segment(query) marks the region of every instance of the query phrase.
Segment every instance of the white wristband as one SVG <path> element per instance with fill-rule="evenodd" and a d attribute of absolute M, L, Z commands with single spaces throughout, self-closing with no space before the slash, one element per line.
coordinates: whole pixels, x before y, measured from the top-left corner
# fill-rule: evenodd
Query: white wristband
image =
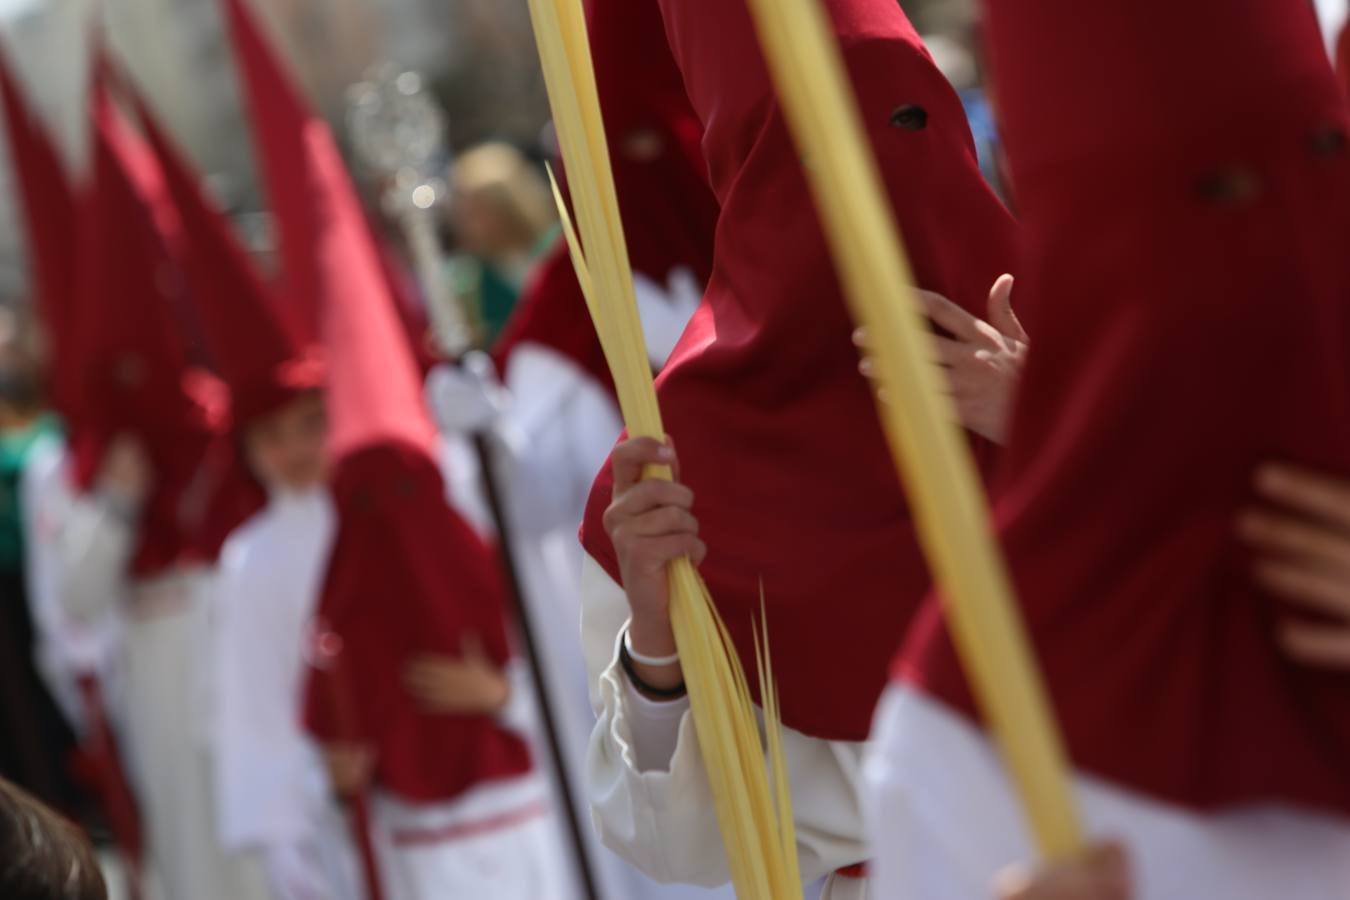
<path fill-rule="evenodd" d="M 623 639 L 625 649 L 630 659 L 639 664 L 650 667 L 663 667 L 672 666 L 679 663 L 680 658 L 678 653 L 662 657 L 654 657 L 645 655 L 638 652 L 633 648 L 630 633 L 626 630 Z"/>

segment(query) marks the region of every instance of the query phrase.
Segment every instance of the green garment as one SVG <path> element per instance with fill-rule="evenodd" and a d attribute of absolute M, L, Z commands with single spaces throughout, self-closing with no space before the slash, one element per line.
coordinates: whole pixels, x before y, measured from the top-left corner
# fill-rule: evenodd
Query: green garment
<path fill-rule="evenodd" d="M 19 497 L 19 487 L 22 473 L 32 450 L 42 438 L 59 436 L 61 429 L 55 416 L 42 415 L 27 427 L 0 433 L 0 570 L 21 571 L 24 564 L 24 539 Z"/>
<path fill-rule="evenodd" d="M 448 266 L 450 281 L 457 296 L 465 309 L 470 311 L 480 347 L 491 347 L 507 323 L 519 299 L 524 286 L 521 276 L 503 270 L 487 260 L 465 255 L 451 257 Z M 552 246 L 560 231 L 555 227 L 547 230 L 531 249 L 525 273 L 532 270 L 534 265 Z"/>

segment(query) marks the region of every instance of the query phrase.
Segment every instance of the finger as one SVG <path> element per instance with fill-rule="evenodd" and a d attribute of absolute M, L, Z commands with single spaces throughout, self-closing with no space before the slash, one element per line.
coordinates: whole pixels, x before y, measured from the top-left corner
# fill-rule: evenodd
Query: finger
<path fill-rule="evenodd" d="M 685 534 L 641 539 L 633 544 L 632 561 L 644 571 L 649 572 L 658 571 L 670 563 L 681 558 L 700 559 L 706 555 L 706 546 L 697 536 Z"/>
<path fill-rule="evenodd" d="M 434 687 L 444 683 L 455 676 L 455 670 L 449 666 L 435 669 L 405 669 L 403 676 L 404 683 L 410 687 L 424 689 Z"/>
<path fill-rule="evenodd" d="M 1338 577 L 1313 569 L 1281 563 L 1265 563 L 1256 567 L 1255 576 L 1258 583 L 1283 599 L 1322 612 L 1350 617 L 1350 574 Z"/>
<path fill-rule="evenodd" d="M 682 534 L 697 535 L 699 531 L 699 522 L 689 511 L 675 507 L 663 507 L 633 518 L 623 525 L 623 533 L 630 539 L 636 539 Z"/>
<path fill-rule="evenodd" d="M 668 464 L 671 468 L 671 479 L 676 482 L 681 481 L 681 466 L 673 437 L 667 434 L 665 438 L 667 447 L 671 450 L 671 458 Z"/>
<path fill-rule="evenodd" d="M 650 480 L 636 484 L 614 500 L 604 515 L 606 528 L 611 531 L 628 519 L 661 507 L 669 506 L 687 510 L 692 508 L 695 499 L 693 491 L 684 485 L 673 482 Z"/>
<path fill-rule="evenodd" d="M 852 334 L 852 341 L 854 345 L 860 349 L 865 350 L 869 348 L 869 339 L 866 327 L 857 327 Z"/>
<path fill-rule="evenodd" d="M 979 340 L 981 336 L 976 326 L 978 319 L 942 295 L 930 291 L 918 290 L 917 292 L 924 310 L 930 320 L 957 338 L 969 341 Z"/>
<path fill-rule="evenodd" d="M 1090 857 L 1081 860 L 1073 861 L 1048 869 L 1034 877 L 1021 870 L 1010 871 L 1000 878 L 997 884 L 998 895 L 1005 900 L 1076 900 L 1081 897 L 1096 900 L 1126 900 L 1129 896 L 1128 882 L 1112 873 L 1103 871 L 1095 860 Z"/>
<path fill-rule="evenodd" d="M 1311 563 L 1350 573 L 1350 534 L 1342 534 L 1324 525 L 1267 512 L 1250 512 L 1243 515 L 1239 522 L 1239 533 L 1245 541 L 1263 551 L 1291 557 L 1305 563 Z"/>
<path fill-rule="evenodd" d="M 937 336 L 933 340 L 935 360 L 939 365 L 951 367 L 966 365 L 979 360 L 978 354 L 982 352 L 970 343 Z"/>
<path fill-rule="evenodd" d="M 1257 492 L 1269 499 L 1327 521 L 1350 531 L 1350 483 L 1343 479 L 1324 475 L 1285 465 L 1267 465 L 1258 470 L 1256 481 Z"/>
<path fill-rule="evenodd" d="M 1350 669 L 1350 629 L 1299 622 L 1288 622 L 1280 629 L 1280 643 L 1287 654 L 1296 661 L 1321 668 Z"/>
<path fill-rule="evenodd" d="M 1013 275 L 1004 274 L 998 278 L 991 289 L 988 309 L 989 323 L 1003 336 L 1024 343 L 1029 342 L 1029 338 L 1013 310 L 1011 302 L 1014 284 Z"/>
<path fill-rule="evenodd" d="M 1032 877 L 1027 867 L 1018 865 L 1001 871 L 995 878 L 994 889 L 999 900 L 1026 900 L 1032 885 Z"/>
<path fill-rule="evenodd" d="M 651 438 L 635 438 L 623 442 L 616 447 L 611 458 L 613 477 L 613 491 L 616 496 L 624 492 L 642 479 L 643 470 L 648 466 L 667 465 L 674 465 L 676 458 L 673 447 Z"/>
<path fill-rule="evenodd" d="M 988 373 L 975 370 L 973 365 L 966 366 L 952 366 L 944 369 L 943 385 L 947 393 L 957 399 L 969 399 L 973 401 L 987 400 L 996 395 L 997 384 L 991 384 Z"/>

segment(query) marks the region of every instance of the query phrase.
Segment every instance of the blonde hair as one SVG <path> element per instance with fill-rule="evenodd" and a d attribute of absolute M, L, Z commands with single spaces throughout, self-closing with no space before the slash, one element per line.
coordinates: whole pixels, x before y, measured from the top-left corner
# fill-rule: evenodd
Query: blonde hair
<path fill-rule="evenodd" d="M 542 175 L 516 147 L 502 142 L 487 142 L 467 150 L 456 159 L 451 171 L 452 192 L 456 194 L 474 194 L 486 198 L 510 224 L 513 237 L 525 248 L 533 244 L 556 222 L 556 213 L 550 192 Z"/>

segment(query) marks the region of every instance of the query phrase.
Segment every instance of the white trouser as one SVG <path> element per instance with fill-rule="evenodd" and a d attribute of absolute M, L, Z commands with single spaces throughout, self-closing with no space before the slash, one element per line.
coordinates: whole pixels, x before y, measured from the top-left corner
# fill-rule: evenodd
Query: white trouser
<path fill-rule="evenodd" d="M 183 601 L 144 618 L 132 618 L 125 631 L 125 680 L 127 754 L 146 832 L 151 867 L 162 889 L 162 900 L 266 900 L 269 893 L 258 861 L 224 851 L 217 833 L 210 752 L 197 726 L 202 717 L 198 662 L 202 659 L 197 618 L 203 607 L 191 586 L 180 582 L 171 587 L 186 592 Z"/>
<path fill-rule="evenodd" d="M 866 767 L 865 808 L 873 844 L 873 892 L 878 900 L 970 900 L 990 896 L 992 883 L 999 870 L 1035 857 L 1020 810 L 993 747 L 983 733 L 941 704 L 904 688 L 890 688 L 878 709 Z M 1075 779 L 1077 800 L 1091 836 L 1123 840 L 1130 855 L 1137 900 L 1345 900 L 1350 897 L 1350 823 L 1277 806 L 1203 816 L 1081 775 Z"/>

